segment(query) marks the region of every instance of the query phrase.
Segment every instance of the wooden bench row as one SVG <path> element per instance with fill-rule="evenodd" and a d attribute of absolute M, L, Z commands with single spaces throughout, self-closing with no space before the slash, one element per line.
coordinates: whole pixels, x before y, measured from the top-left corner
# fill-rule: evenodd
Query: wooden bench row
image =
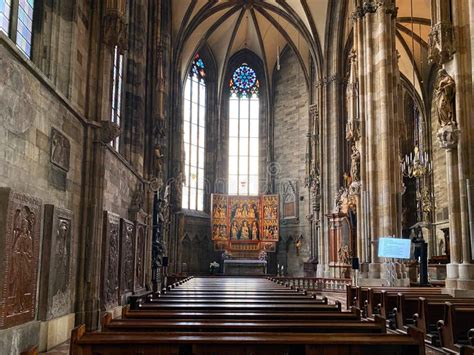
<path fill-rule="evenodd" d="M 317 298 L 302 291 L 266 279 L 194 278 L 171 285 L 161 292 L 141 298 L 134 309 L 123 308 L 122 319 L 112 320 L 108 314 L 102 319 L 102 332 L 86 333 L 84 327 L 77 327 L 72 334 L 71 354 L 235 354 L 253 353 L 258 354 L 381 354 L 424 354 L 423 334 L 414 328 L 407 329 L 409 334 L 386 334 L 386 320 L 376 315 L 373 320 L 361 320 L 360 310 L 354 307 L 349 311 L 342 312 L 340 303 L 328 304 L 327 299 Z"/>

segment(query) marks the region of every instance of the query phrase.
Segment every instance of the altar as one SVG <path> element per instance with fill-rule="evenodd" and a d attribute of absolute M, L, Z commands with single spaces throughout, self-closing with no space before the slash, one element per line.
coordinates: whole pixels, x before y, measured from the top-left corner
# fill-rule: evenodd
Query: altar
<path fill-rule="evenodd" d="M 263 260 L 235 259 L 224 259 L 223 271 L 224 275 L 241 276 L 246 276 L 267 275 L 267 261 Z"/>

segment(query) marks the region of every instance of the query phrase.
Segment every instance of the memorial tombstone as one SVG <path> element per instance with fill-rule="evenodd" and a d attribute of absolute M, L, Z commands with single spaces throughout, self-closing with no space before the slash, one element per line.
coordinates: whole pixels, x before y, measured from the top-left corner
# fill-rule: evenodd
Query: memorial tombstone
<path fill-rule="evenodd" d="M 73 244 L 73 213 L 69 210 L 60 208 L 47 204 L 44 209 L 43 243 L 42 250 L 42 267 L 40 283 L 40 289 L 39 316 L 41 320 L 48 320 L 62 316 L 72 312 L 73 282 L 72 266 Z"/>
<path fill-rule="evenodd" d="M 145 290 L 145 262 L 146 240 L 147 232 L 146 225 L 138 222 L 135 225 L 135 231 L 136 235 L 135 242 L 135 272 L 134 279 L 135 277 L 134 286 L 134 292 L 140 292 Z"/>
<path fill-rule="evenodd" d="M 14 326 L 34 320 L 36 313 L 36 295 L 38 266 L 40 243 L 41 208 L 41 200 L 33 197 L 15 192 L 8 188 L 0 188 L 0 271 L 1 294 L 0 301 L 0 329 Z"/>
<path fill-rule="evenodd" d="M 104 234 L 103 239 L 102 272 L 102 292 L 101 305 L 103 310 L 108 310 L 119 305 L 119 247 L 120 217 L 113 213 L 106 211 L 104 213 L 104 226 L 103 230 Z"/>
<path fill-rule="evenodd" d="M 133 292 L 134 286 L 134 266 L 135 252 L 134 248 L 135 242 L 135 228 L 134 224 L 130 221 L 125 219 L 121 219 L 121 232 L 120 255 L 120 293 L 124 294 L 128 292 Z"/>

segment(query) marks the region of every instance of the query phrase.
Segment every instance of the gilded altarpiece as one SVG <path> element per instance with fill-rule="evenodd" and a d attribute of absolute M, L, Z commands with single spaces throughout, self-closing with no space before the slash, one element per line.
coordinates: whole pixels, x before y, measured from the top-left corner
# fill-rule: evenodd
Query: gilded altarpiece
<path fill-rule="evenodd" d="M 120 277 L 120 293 L 123 294 L 129 292 L 133 292 L 134 286 L 134 277 L 135 249 L 135 227 L 134 223 L 130 221 L 125 219 L 121 219 L 120 265 L 120 269 L 119 273 Z"/>
<path fill-rule="evenodd" d="M 59 317 L 72 312 L 73 296 L 72 294 L 73 286 L 70 281 L 73 280 L 72 254 L 73 248 L 73 236 L 72 211 L 56 207 L 53 205 L 45 205 L 44 212 L 43 240 L 42 253 L 42 267 L 41 272 L 40 291 L 39 316 L 41 320 L 48 320 Z"/>
<path fill-rule="evenodd" d="M 104 226 L 103 230 L 104 234 L 103 238 L 102 273 L 102 294 L 101 305 L 103 310 L 107 310 L 119 305 L 119 273 L 120 229 L 120 217 L 113 213 L 106 211 L 104 213 Z"/>
<path fill-rule="evenodd" d="M 220 194 L 212 194 L 212 238 L 216 250 L 225 250 L 234 255 L 250 257 L 257 256 L 260 251 L 274 252 L 279 238 L 279 195 L 247 196 L 232 196 Z"/>
<path fill-rule="evenodd" d="M 41 201 L 30 196 L 14 192 L 8 188 L 0 188 L 0 271 L 0 281 L 2 285 L 0 303 L 0 329 L 15 326 L 35 319 L 36 307 L 36 294 L 40 238 L 41 212 Z"/>

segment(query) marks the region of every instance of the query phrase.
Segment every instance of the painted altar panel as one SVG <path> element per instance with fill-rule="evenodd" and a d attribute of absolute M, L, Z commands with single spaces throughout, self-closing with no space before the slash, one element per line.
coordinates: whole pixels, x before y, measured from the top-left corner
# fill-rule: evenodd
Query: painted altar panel
<path fill-rule="evenodd" d="M 219 194 L 212 194 L 211 200 L 212 212 L 212 239 L 216 241 L 223 241 L 229 239 L 227 225 L 228 217 L 227 210 L 227 206 L 228 196 Z"/>
<path fill-rule="evenodd" d="M 35 319 L 36 307 L 36 292 L 40 241 L 41 209 L 41 201 L 33 197 L 14 192 L 9 188 L 0 188 L 0 271 L 0 281 L 2 285 L 0 301 L 0 329 L 6 328 L 28 322 Z"/>
<path fill-rule="evenodd" d="M 260 201 L 259 197 L 229 196 L 228 211 L 230 228 L 229 239 L 233 241 L 238 240 L 244 241 L 251 240 L 256 241 L 260 240 L 260 232 L 259 228 L 260 224 L 260 207 L 259 209 Z"/>
<path fill-rule="evenodd" d="M 263 214 L 262 219 L 263 227 L 263 231 L 262 240 L 267 241 L 272 241 L 277 242 L 279 239 L 279 195 L 262 195 Z"/>
<path fill-rule="evenodd" d="M 241 257 L 245 256 L 251 258 L 256 256 L 261 251 L 274 252 L 276 248 L 276 243 L 279 239 L 279 195 L 247 196 L 231 196 L 219 194 L 212 194 L 212 238 L 216 250 L 225 250 L 229 252 L 238 252 Z"/>

